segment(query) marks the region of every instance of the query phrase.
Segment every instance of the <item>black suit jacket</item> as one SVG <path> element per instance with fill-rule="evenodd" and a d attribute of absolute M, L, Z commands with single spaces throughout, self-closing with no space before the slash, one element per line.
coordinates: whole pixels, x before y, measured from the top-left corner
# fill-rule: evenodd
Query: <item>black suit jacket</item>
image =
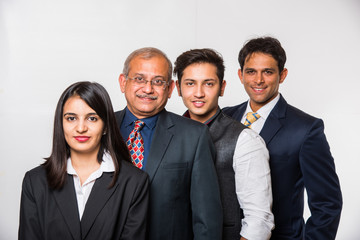
<path fill-rule="evenodd" d="M 221 239 L 222 227 L 222 210 L 218 183 L 214 165 L 215 150 L 209 134 L 208 128 L 204 125 L 194 121 L 163 110 L 159 114 L 153 136 L 150 150 L 145 170 L 149 175 L 151 184 L 150 191 L 149 224 L 149 240 L 161 240 L 214 239 Z M 120 127 L 126 110 L 115 112 L 119 127 Z"/>
<path fill-rule="evenodd" d="M 280 99 L 268 117 L 260 134 L 266 143 L 270 156 L 270 165 L 272 181 L 273 199 L 273 212 L 275 220 L 275 226 L 271 239 L 307 239 L 326 240 L 335 239 L 342 207 L 342 196 L 339 181 L 335 169 L 334 161 L 331 155 L 329 146 L 324 133 L 324 125 L 322 120 L 309 115 L 287 103 L 281 95 Z M 237 106 L 222 109 L 226 114 L 240 121 L 247 107 L 247 101 Z M 305 224 L 303 219 L 304 199 L 304 187 L 306 188 L 311 216 Z"/>
<path fill-rule="evenodd" d="M 130 240 L 139 239 L 145 239 L 148 202 L 148 185 L 149 183 L 147 174 L 141 171 L 127 162 L 122 162 L 118 179 L 114 187 L 109 189 L 108 187 L 112 180 L 112 173 L 103 173 L 101 177 L 96 180 L 94 184 L 86 205 L 81 221 L 80 221 L 73 179 L 69 174 L 65 186 L 60 190 L 54 190 L 50 189 L 47 182 L 45 169 L 40 166 L 26 173 L 23 182 L 20 212 L 19 239 L 39 240 L 42 239 L 46 240 L 57 239 L 61 240 L 68 239 L 80 240 L 81 239 L 91 240 L 118 239 L 126 239 Z"/>

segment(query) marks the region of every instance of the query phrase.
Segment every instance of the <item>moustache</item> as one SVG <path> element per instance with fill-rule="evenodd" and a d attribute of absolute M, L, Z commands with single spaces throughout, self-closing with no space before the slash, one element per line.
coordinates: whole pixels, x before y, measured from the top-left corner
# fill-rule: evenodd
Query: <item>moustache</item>
<path fill-rule="evenodd" d="M 157 100 L 158 98 L 159 97 L 145 94 L 136 94 L 137 97 L 142 98 L 148 98 L 152 100 Z"/>

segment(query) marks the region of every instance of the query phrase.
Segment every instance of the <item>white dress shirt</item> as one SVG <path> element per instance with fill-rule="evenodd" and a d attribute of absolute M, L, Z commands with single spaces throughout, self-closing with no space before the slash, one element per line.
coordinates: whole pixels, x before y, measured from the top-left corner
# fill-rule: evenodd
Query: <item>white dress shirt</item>
<path fill-rule="evenodd" d="M 254 131 L 250 129 L 244 129 L 240 134 L 238 138 L 233 158 L 233 167 L 235 174 L 235 182 L 236 192 L 239 204 L 244 213 L 244 217 L 242 220 L 242 226 L 240 234 L 245 238 L 251 240 L 264 240 L 269 239 L 271 235 L 271 231 L 274 227 L 274 218 L 271 211 L 272 203 L 272 193 L 268 151 L 262 138 Z"/>
<path fill-rule="evenodd" d="M 101 177 L 103 172 L 114 172 L 115 170 L 114 164 L 112 159 L 110 155 L 108 153 L 104 153 L 103 157 L 103 161 L 101 163 L 99 168 L 91 174 L 85 182 L 81 186 L 80 179 L 72 165 L 71 158 L 68 158 L 67 163 L 67 173 L 73 176 L 78 208 L 80 220 L 81 220 L 85 207 L 87 201 L 91 192 L 91 191 L 96 179 Z"/>
<path fill-rule="evenodd" d="M 258 110 L 257 112 L 260 116 L 261 117 L 251 124 L 251 130 L 252 128 L 255 132 L 260 133 L 264 125 L 267 118 L 272 110 L 280 99 L 280 95 L 278 92 L 278 94 L 275 98 L 265 105 Z M 245 121 L 247 113 L 252 112 L 254 112 L 253 111 L 250 106 L 250 101 L 248 101 L 246 110 L 241 120 L 241 123 L 245 124 Z"/>

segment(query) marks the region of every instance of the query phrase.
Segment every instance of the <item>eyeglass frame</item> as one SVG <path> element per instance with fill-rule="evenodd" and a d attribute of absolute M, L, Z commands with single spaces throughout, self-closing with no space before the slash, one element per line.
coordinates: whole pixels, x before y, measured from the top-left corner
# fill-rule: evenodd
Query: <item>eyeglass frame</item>
<path fill-rule="evenodd" d="M 156 86 L 158 85 L 154 85 L 154 80 L 157 78 L 161 78 L 159 77 L 155 77 L 150 80 L 148 80 L 141 76 L 137 76 L 132 78 L 128 76 L 126 76 L 125 80 L 134 80 L 137 85 L 138 83 L 138 85 L 143 87 L 147 85 L 148 82 L 150 82 L 151 86 L 154 87 L 163 87 L 163 91 L 168 85 L 169 87 L 170 81 L 162 80 L 158 80 L 162 82 L 162 85 Z M 136 79 L 137 78 L 142 78 L 144 82 L 139 83 Z"/>

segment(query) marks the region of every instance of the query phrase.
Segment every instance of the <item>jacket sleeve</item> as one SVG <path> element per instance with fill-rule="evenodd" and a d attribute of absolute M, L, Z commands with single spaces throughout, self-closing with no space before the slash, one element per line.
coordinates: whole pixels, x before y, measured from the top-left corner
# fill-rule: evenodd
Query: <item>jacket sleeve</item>
<path fill-rule="evenodd" d="M 31 184 L 31 178 L 27 172 L 23 180 L 21 197 L 20 210 L 20 218 L 18 236 L 18 240 L 35 239 L 39 240 L 43 238 L 38 215 L 38 211 L 37 206 L 33 192 L 33 188 Z"/>
<path fill-rule="evenodd" d="M 222 235 L 222 207 L 220 198 L 220 194 L 218 182 L 214 164 L 215 154 L 215 149 L 210 136 L 208 129 L 204 127 L 198 142 L 192 171 L 190 196 L 191 200 L 192 215 L 192 219 L 194 235 L 194 240 L 200 240 L 221 239 Z"/>
<path fill-rule="evenodd" d="M 146 239 L 147 220 L 147 216 L 149 200 L 149 181 L 148 176 L 145 172 L 144 174 L 142 174 L 134 194 L 132 203 L 128 212 L 125 225 L 121 235 L 120 239 L 125 240 L 142 239 Z"/>
<path fill-rule="evenodd" d="M 317 119 L 313 124 L 306 136 L 300 151 L 300 166 L 302 170 L 305 187 L 307 191 L 309 208 L 311 212 L 311 217 L 307 220 L 305 230 L 305 239 L 335 239 L 340 217 L 342 206 L 342 197 L 339 180 L 335 170 L 334 160 L 331 154 L 329 146 L 324 133 L 324 125 L 322 120 Z"/>

